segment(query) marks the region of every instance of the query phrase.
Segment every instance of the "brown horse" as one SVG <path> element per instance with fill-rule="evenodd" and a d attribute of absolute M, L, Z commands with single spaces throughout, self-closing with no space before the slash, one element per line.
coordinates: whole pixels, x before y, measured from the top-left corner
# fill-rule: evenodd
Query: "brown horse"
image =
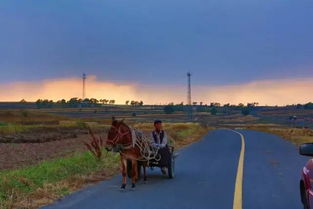
<path fill-rule="evenodd" d="M 143 159 L 141 152 L 139 147 L 134 144 L 132 136 L 132 130 L 122 121 L 118 121 L 113 119 L 111 128 L 108 133 L 108 137 L 106 142 L 106 146 L 108 150 L 120 153 L 121 167 L 122 177 L 122 184 L 121 188 L 124 189 L 126 188 L 126 183 L 127 169 L 128 163 L 126 162 L 130 160 L 132 169 L 131 170 L 132 188 L 134 188 L 139 175 L 140 170 L 138 170 L 138 161 Z M 143 164 L 144 170 L 144 180 L 146 180 L 146 173 L 145 164 Z"/>

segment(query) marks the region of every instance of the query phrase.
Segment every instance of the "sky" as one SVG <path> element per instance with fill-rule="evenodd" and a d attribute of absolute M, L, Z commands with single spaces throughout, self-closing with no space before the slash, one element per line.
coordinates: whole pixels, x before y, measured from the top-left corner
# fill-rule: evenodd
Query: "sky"
<path fill-rule="evenodd" d="M 12 0 L 0 0 L 0 101 L 10 101 L 24 99 L 33 101 L 39 98 L 52 98 L 56 100 L 62 98 L 81 97 L 81 85 L 80 76 L 84 71 L 89 77 L 87 96 L 92 97 L 115 99 L 121 102 L 130 98 L 143 99 L 145 103 L 158 103 L 186 101 L 186 72 L 192 72 L 193 101 L 232 103 L 249 102 L 272 105 L 276 104 L 280 105 L 313 101 L 310 95 L 313 78 L 313 0 L 236 0 L 78 0 L 30 0 L 26 1 Z"/>

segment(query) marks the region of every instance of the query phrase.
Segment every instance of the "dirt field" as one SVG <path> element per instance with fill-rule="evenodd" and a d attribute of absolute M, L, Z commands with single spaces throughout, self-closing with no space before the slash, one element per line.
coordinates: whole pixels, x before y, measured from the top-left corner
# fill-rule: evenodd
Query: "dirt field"
<path fill-rule="evenodd" d="M 83 143 L 89 140 L 88 127 L 92 127 L 93 132 L 105 138 L 110 124 L 112 115 L 114 115 L 119 119 L 125 119 L 127 123 L 133 126 L 137 124 L 146 124 L 142 127 L 145 131 L 149 131 L 153 129 L 153 121 L 156 119 L 161 119 L 166 122 L 182 122 L 186 121 L 186 114 L 181 113 L 171 114 L 164 114 L 158 109 L 152 109 L 149 107 L 135 111 L 142 114 L 131 116 L 132 109 L 123 109 L 106 111 L 106 109 L 99 109 L 89 108 L 81 110 L 76 108 L 59 109 L 19 110 L 0 110 L 0 170 L 9 170 L 37 164 L 40 162 L 60 157 L 69 156 L 76 152 L 82 152 L 87 150 Z M 170 133 L 177 138 L 174 131 Z M 181 129 L 188 128 L 183 126 Z M 184 143 L 188 144 L 188 140 Z"/>
<path fill-rule="evenodd" d="M 67 156 L 72 154 L 76 152 L 87 151 L 83 143 L 84 141 L 88 141 L 90 135 L 81 135 L 76 138 L 72 138 L 68 139 L 54 141 L 42 143 L 0 143 L 0 170 L 5 169 L 9 169 L 20 168 L 25 166 L 32 165 L 36 164 L 42 161 L 48 160 L 53 158 Z"/>
<path fill-rule="evenodd" d="M 152 122 L 156 119 L 162 119 L 165 123 L 171 123 L 188 122 L 187 114 L 182 112 L 177 112 L 173 114 L 164 114 L 160 107 L 149 106 L 145 106 L 137 108 L 124 106 L 108 107 L 99 108 L 85 108 L 81 109 L 77 108 L 41 109 L 15 110 L 5 109 L 0 109 L 0 170 L 20 168 L 24 166 L 36 164 L 42 161 L 70 155 L 76 152 L 86 151 L 83 142 L 89 139 L 88 131 L 87 127 L 92 126 L 96 133 L 105 136 L 107 128 L 110 124 L 112 115 L 119 119 L 124 119 L 127 123 L 131 125 L 147 131 L 153 128 Z M 284 133 L 284 131 L 279 131 L 282 125 L 285 128 L 293 128 L 292 124 L 288 123 L 288 115 L 296 115 L 300 118 L 313 116 L 313 110 L 275 110 L 271 109 L 260 111 L 252 115 L 244 116 L 237 112 L 232 113 L 212 115 L 205 112 L 194 114 L 193 121 L 212 127 L 231 127 L 229 128 L 243 127 L 278 133 Z M 291 134 L 283 134 L 285 138 L 300 142 L 301 132 L 297 131 L 291 133 L 300 133 L 295 137 L 291 137 Z M 174 131 L 170 131 L 172 136 L 179 138 Z M 302 134 L 305 139 L 310 138 L 307 134 Z M 270 122 L 275 121 L 275 123 Z"/>

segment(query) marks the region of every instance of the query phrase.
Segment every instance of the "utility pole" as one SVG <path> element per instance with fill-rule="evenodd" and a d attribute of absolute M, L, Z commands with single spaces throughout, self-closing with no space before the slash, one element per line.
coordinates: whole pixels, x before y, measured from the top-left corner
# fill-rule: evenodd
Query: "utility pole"
<path fill-rule="evenodd" d="M 191 73 L 189 72 L 187 73 L 188 81 L 188 91 L 187 95 L 188 93 L 187 100 L 187 104 L 190 105 L 191 105 Z"/>
<path fill-rule="evenodd" d="M 81 95 L 83 95 L 82 99 L 85 99 L 86 93 L 86 77 L 87 77 L 85 73 L 84 72 L 82 76 L 83 82 L 83 94 Z"/>
<path fill-rule="evenodd" d="M 189 71 L 187 74 L 188 87 L 187 98 L 188 111 L 187 109 L 188 113 L 189 119 L 192 120 L 192 106 L 191 91 L 191 74 Z"/>

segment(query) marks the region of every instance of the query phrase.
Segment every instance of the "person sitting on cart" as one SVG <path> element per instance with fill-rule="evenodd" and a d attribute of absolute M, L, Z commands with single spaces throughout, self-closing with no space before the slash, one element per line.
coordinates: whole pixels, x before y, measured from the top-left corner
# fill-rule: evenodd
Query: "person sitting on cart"
<path fill-rule="evenodd" d="M 168 146 L 168 141 L 166 133 L 163 129 L 162 126 L 162 122 L 161 120 L 158 120 L 154 121 L 154 128 L 155 128 L 152 132 L 152 146 L 158 147 L 159 148 L 158 152 L 161 157 L 160 161 L 158 163 L 161 168 L 162 173 L 165 174 L 166 174 L 166 166 L 168 166 L 171 156 Z"/>

